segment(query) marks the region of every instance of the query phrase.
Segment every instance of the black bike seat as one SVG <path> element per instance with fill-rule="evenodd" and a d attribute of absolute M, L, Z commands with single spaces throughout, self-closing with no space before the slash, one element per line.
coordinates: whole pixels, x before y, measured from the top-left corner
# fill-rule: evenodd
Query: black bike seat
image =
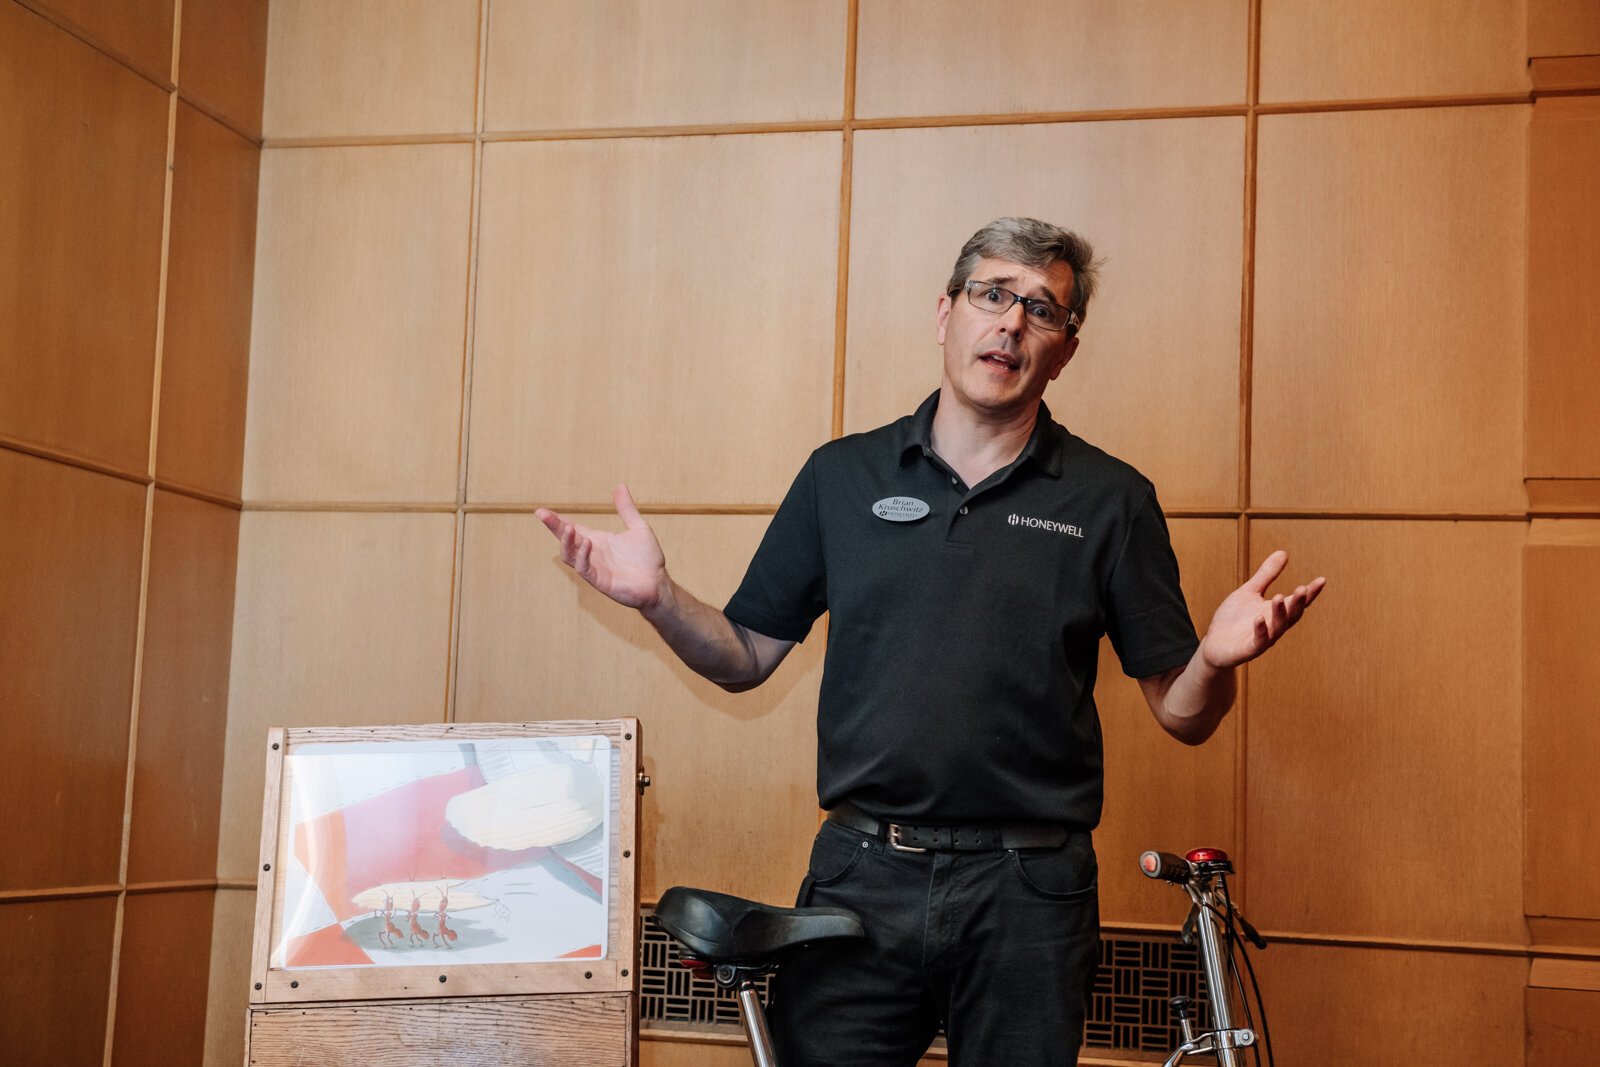
<path fill-rule="evenodd" d="M 809 943 L 865 937 L 865 933 L 857 914 L 844 909 L 820 907 L 804 908 L 780 908 L 720 893 L 680 886 L 664 891 L 654 912 L 658 924 L 687 948 L 692 956 L 708 964 L 765 967 L 789 951 Z"/>

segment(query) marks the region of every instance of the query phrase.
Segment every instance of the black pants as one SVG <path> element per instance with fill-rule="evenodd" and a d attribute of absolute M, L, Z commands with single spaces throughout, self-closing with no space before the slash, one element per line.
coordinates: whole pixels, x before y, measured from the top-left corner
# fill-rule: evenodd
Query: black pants
<path fill-rule="evenodd" d="M 915 1064 L 943 1024 L 955 1067 L 1003 1064 L 1019 1067 L 1075 1065 L 1098 953 L 1097 867 L 1088 833 L 1074 834 L 1058 849 L 912 853 L 896 851 L 879 838 L 825 822 L 818 834 L 797 905 L 847 907 L 862 916 L 867 941 L 813 946 L 782 965 L 774 980 L 770 1022 L 782 1067 L 891 1067 Z"/>

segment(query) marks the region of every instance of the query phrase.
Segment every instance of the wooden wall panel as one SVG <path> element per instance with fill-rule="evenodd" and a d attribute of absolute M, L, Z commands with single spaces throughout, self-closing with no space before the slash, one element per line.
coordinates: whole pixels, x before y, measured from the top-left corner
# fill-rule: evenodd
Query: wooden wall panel
<path fill-rule="evenodd" d="M 626 478 L 641 501 L 777 504 L 806 455 L 829 436 L 838 235 L 839 133 L 497 144 L 485 146 L 468 494 L 473 501 L 609 501 L 615 481 Z"/>
<path fill-rule="evenodd" d="M 0 968 L 0 1044 L 8 1067 L 75 1067 L 102 1063 L 116 913 L 115 897 L 0 903 L 0 942 L 7 946 L 7 965 Z"/>
<path fill-rule="evenodd" d="M 1055 416 L 1075 432 L 1138 467 L 1159 486 L 1164 506 L 1230 506 L 1237 503 L 1240 285 L 1242 247 L 1243 119 L 1218 118 L 860 132 L 854 148 L 848 333 L 844 406 L 846 432 L 869 429 L 907 413 L 940 383 L 940 354 L 934 340 L 935 305 L 962 244 L 980 227 L 999 215 L 1030 215 L 1073 228 L 1094 243 L 1106 263 L 1075 359 L 1046 395 Z M 984 160 L 982 180 L 974 180 L 970 160 Z"/>
<path fill-rule="evenodd" d="M 180 101 L 177 116 L 156 474 L 165 481 L 197 487 L 226 497 L 238 498 L 242 473 L 260 148 L 199 111 Z"/>
<path fill-rule="evenodd" d="M 447 682 L 455 519 L 449 514 L 283 513 L 247 512 L 241 518 L 218 870 L 219 878 L 253 878 L 260 832 L 266 729 L 275 725 L 307 726 L 442 722 Z"/>
<path fill-rule="evenodd" d="M 1529 140 L 1527 349 L 1526 474 L 1538 478 L 1600 478 L 1600 311 L 1600 192 L 1600 98 L 1541 98 L 1534 107 Z"/>
<path fill-rule="evenodd" d="M 6 754 L 6 773 L 0 776 L 0 810 L 12 813 L 0 868 L 0 890 L 113 883 L 118 879 L 139 596 L 145 490 L 133 483 L 0 449 L 0 645 L 0 750 Z"/>
<path fill-rule="evenodd" d="M 1236 726 L 1241 714 L 1237 708 L 1203 747 L 1185 746 L 1165 733 L 1152 716 L 1137 683 L 1125 677 L 1109 642 L 1102 643 L 1096 695 L 1105 747 L 1106 798 L 1102 822 L 1094 838 L 1100 866 L 1101 921 L 1171 923 L 1180 918 L 1187 899 L 1148 879 L 1137 868 L 1137 856 L 1149 847 L 1180 853 L 1201 845 L 1226 848 L 1248 873 L 1250 860 L 1239 851 L 1235 833 Z M 1236 587 L 1238 523 L 1230 519 L 1177 519 L 1169 521 L 1185 594 L 1198 633 L 1204 634 L 1216 605 Z"/>
<path fill-rule="evenodd" d="M 1261 5 L 1261 101 L 1340 100 L 1525 92 L 1530 86 L 1526 66 L 1525 0 L 1409 0 L 1405 3 L 1369 0 L 1330 4 L 1314 0 L 1277 0 Z"/>
<path fill-rule="evenodd" d="M 211 951 L 212 918 L 215 890 L 128 895 L 125 905 L 117 978 L 118 985 L 111 1067 L 167 1067 L 174 1064 L 200 1064 L 204 1053 L 206 1000 Z"/>
<path fill-rule="evenodd" d="M 1531 988 L 1527 990 L 1526 1009 L 1528 1035 L 1526 1067 L 1587 1067 L 1593 1062 L 1596 1048 L 1600 1048 L 1600 992 Z"/>
<path fill-rule="evenodd" d="M 1428 511 L 1522 510 L 1520 416 L 1524 318 L 1527 107 L 1480 107 L 1270 116 L 1260 122 L 1253 378 L 1252 505 L 1275 508 Z"/>
<path fill-rule="evenodd" d="M 1534 521 L 1523 558 L 1524 584 L 1522 622 L 1525 678 L 1524 703 L 1526 836 L 1524 886 L 1527 915 L 1600 919 L 1600 896 L 1586 877 L 1574 877 L 1574 858 L 1600 851 L 1600 812 L 1593 770 L 1594 756 L 1600 749 L 1600 624 L 1593 607 L 1600 594 L 1600 521 Z"/>
<path fill-rule="evenodd" d="M 857 66 L 856 113 L 859 117 L 984 114 L 1240 104 L 1246 99 L 1249 4 L 1243 0 L 1158 0 L 1133 5 L 1112 0 L 1017 0 L 978 7 L 956 0 L 869 0 L 861 5 Z"/>
<path fill-rule="evenodd" d="M 489 9 L 485 126 L 489 131 L 835 120 L 843 117 L 847 0 L 656 0 L 648 5 L 618 0 L 498 0 Z"/>
<path fill-rule="evenodd" d="M 140 702 L 127 877 L 131 883 L 214 878 L 224 749 L 239 512 L 181 495 L 157 491 L 153 513 Z"/>
<path fill-rule="evenodd" d="M 1454 953 L 1367 949 L 1277 942 L 1252 957 L 1268 1008 L 1276 1062 L 1286 1064 L 1386 1067 L 1480 1063 L 1519 1067 L 1524 1063 L 1524 1015 L 1522 989 L 1528 966 L 1526 959 Z"/>
<path fill-rule="evenodd" d="M 1301 573 L 1328 575 L 1330 585 L 1302 626 L 1249 670 L 1247 829 L 1250 917 L 1262 929 L 1475 942 L 1522 943 L 1526 940 L 1517 856 L 1521 853 L 1521 695 L 1517 623 L 1522 597 L 1519 565 L 1525 526 L 1510 522 L 1476 523 L 1278 520 L 1251 522 L 1251 558 L 1283 546 Z"/>
<path fill-rule="evenodd" d="M 16 4 L 0 4 L 0 97 L 9 102 L 0 112 L 0 244 L 11 251 L 0 257 L 0 433 L 80 454 L 141 473 L 147 468 L 161 251 L 168 97 L 154 85 Z"/>
<path fill-rule="evenodd" d="M 256 893 L 252 890 L 219 889 L 215 894 L 204 1037 L 204 1067 L 238 1067 L 244 1060 L 246 1021 L 250 991 L 250 962 Z"/>
<path fill-rule="evenodd" d="M 1589 0 L 1527 0 L 1528 42 L 1528 56 L 1564 56 L 1600 54 L 1600 6 Z"/>
<path fill-rule="evenodd" d="M 751 1056 L 748 1047 L 741 1038 L 734 1042 L 712 1043 L 681 1039 L 663 1040 L 645 1036 L 639 1044 L 639 1067 L 749 1067 Z M 918 1061 L 919 1067 L 943 1067 L 948 1061 L 941 1049 L 938 1055 L 931 1054 Z"/>
<path fill-rule="evenodd" d="M 183 4 L 178 84 L 184 96 L 199 102 L 228 121 L 237 130 L 253 138 L 260 138 L 265 74 L 269 0 L 188 0 Z"/>
<path fill-rule="evenodd" d="M 174 0 L 21 0 L 27 5 L 50 13 L 122 59 L 147 77 L 165 81 L 171 76 L 174 20 Z"/>
<path fill-rule="evenodd" d="M 272 0 L 269 6 L 263 124 L 267 138 L 336 137 L 465 133 L 474 129 L 480 0 L 343 0 L 335 5 L 315 0 Z"/>
<path fill-rule="evenodd" d="M 465 144 L 270 150 L 263 153 L 243 491 L 250 500 L 448 502 L 456 499 L 473 149 Z"/>
<path fill-rule="evenodd" d="M 825 632 L 821 622 L 765 685 L 748 693 L 733 695 L 687 671 L 638 614 L 607 601 L 560 564 L 555 542 L 532 515 L 469 514 L 465 529 L 456 721 L 640 717 L 646 769 L 655 783 L 643 795 L 641 898 L 653 899 L 673 884 L 696 885 L 778 903 L 791 903 L 802 876 L 817 822 L 815 724 Z M 733 594 L 769 520 L 766 516 L 652 516 L 675 577 L 707 602 L 720 607 Z M 601 516 L 583 516 L 585 523 L 608 524 Z"/>
<path fill-rule="evenodd" d="M 748 1048 L 744 1043 L 719 1045 L 678 1041 L 662 1041 L 643 1038 L 639 1047 L 639 1067 L 748 1067 L 752 1058 Z"/>
<path fill-rule="evenodd" d="M 748 1067 L 752 1056 L 742 1038 L 733 1043 L 704 1043 L 685 1039 L 662 1040 L 645 1037 L 640 1044 L 639 1067 Z M 934 1064 L 943 1065 L 946 1061 L 943 1056 L 926 1058 L 918 1062 L 925 1065 Z"/>

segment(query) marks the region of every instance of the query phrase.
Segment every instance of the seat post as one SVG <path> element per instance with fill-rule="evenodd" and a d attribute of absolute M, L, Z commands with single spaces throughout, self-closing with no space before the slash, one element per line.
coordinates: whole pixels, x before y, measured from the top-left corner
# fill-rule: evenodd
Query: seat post
<path fill-rule="evenodd" d="M 736 988 L 743 1022 L 755 1067 L 776 1067 L 776 1058 L 762 1005 L 754 980 L 748 975 L 742 975 Z"/>

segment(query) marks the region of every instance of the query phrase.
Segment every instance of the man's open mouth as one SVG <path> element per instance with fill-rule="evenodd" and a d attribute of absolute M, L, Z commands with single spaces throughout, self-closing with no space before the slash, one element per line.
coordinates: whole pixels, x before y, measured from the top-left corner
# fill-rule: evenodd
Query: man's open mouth
<path fill-rule="evenodd" d="M 989 352 L 980 356 L 980 360 L 1008 371 L 1016 371 L 1020 365 L 1018 360 L 1002 352 Z"/>

